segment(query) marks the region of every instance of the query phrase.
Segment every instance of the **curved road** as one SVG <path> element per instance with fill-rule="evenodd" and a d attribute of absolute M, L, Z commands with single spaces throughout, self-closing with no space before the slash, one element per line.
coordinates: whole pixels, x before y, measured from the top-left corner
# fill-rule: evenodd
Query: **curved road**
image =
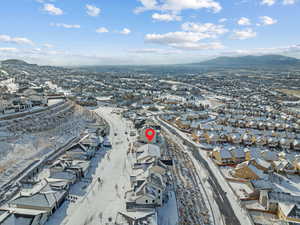
<path fill-rule="evenodd" d="M 252 221 L 245 211 L 242 210 L 241 207 L 233 203 L 234 199 L 230 196 L 234 196 L 234 193 L 227 193 L 232 192 L 228 184 L 223 177 L 215 168 L 212 168 L 212 166 L 200 153 L 199 148 L 200 146 L 182 135 L 178 130 L 160 119 L 156 117 L 155 120 L 164 127 L 170 131 L 174 135 L 182 140 L 191 147 L 193 156 L 198 161 L 202 168 L 200 168 L 206 170 L 209 176 L 207 180 L 211 187 L 214 194 L 214 199 L 218 206 L 220 213 L 224 216 L 226 225 L 253 225 Z M 220 175 L 224 181 L 220 185 Z M 226 192 L 224 190 L 226 186 Z"/>

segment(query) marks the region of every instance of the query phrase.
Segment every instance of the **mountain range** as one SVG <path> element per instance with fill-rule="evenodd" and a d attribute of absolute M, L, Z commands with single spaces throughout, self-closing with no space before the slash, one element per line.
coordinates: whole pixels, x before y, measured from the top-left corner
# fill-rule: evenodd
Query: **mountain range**
<path fill-rule="evenodd" d="M 299 67 L 300 69 L 300 60 L 295 58 L 279 55 L 267 55 L 257 56 L 247 55 L 249 56 L 229 57 L 218 57 L 214 59 L 209 60 L 198 63 L 193 63 L 190 65 L 197 65 L 205 67 L 236 67 L 234 68 L 241 67 L 252 67 L 250 68 L 257 67 Z"/>
<path fill-rule="evenodd" d="M 196 68 L 194 67 L 207 68 L 253 68 L 279 68 L 283 69 L 288 68 L 295 68 L 300 69 L 300 59 L 285 56 L 281 55 L 269 55 L 255 56 L 250 55 L 246 56 L 230 57 L 227 56 L 214 58 L 209 60 L 196 63 L 186 64 L 169 65 L 143 66 L 119 66 L 121 68 L 127 67 L 134 68 L 143 68 L 147 67 L 152 68 L 165 68 L 172 67 L 179 68 L 181 67 L 187 69 L 189 67 Z M 22 60 L 14 59 L 7 59 L 9 60 L 0 61 L 2 65 L 6 64 L 15 65 L 32 65 Z M 106 68 L 106 66 L 83 66 L 79 68 L 82 68 L 92 70 L 103 70 L 100 68 Z M 117 68 L 118 66 L 108 66 L 108 68 Z"/>

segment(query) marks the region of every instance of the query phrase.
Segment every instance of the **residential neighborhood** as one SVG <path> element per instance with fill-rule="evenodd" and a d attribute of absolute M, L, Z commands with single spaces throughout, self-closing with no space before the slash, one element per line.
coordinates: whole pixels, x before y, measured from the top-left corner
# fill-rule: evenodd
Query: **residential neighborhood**
<path fill-rule="evenodd" d="M 140 224 L 159 225 L 226 225 L 275 225 L 300 224 L 300 121 L 299 70 L 293 70 L 288 74 L 281 70 L 245 69 L 210 69 L 185 72 L 170 69 L 173 74 L 158 72 L 153 68 L 131 68 L 95 70 L 41 66 L 16 60 L 10 60 L 1 62 L 0 88 L 0 225 L 59 225 L 115 224 L 130 225 Z M 146 133 L 151 130 L 151 141 Z"/>

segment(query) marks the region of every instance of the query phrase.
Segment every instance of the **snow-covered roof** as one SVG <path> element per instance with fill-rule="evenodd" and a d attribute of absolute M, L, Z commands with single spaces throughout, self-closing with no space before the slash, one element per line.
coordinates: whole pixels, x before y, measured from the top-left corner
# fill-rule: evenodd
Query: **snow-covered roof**
<path fill-rule="evenodd" d="M 154 214 L 155 214 L 155 209 L 153 209 L 153 210 L 149 212 L 149 210 L 145 211 L 133 211 L 133 212 L 125 210 L 121 210 L 120 213 L 132 219 L 137 220 L 150 216 Z"/>
<path fill-rule="evenodd" d="M 275 187 L 274 186 L 270 181 L 262 180 L 252 180 L 250 181 L 254 188 L 257 189 L 265 190 L 269 189 L 267 190 L 271 190 Z"/>
<path fill-rule="evenodd" d="M 223 159 L 230 158 L 232 158 L 232 156 L 230 152 L 229 153 L 228 149 L 222 149 L 221 151 L 220 149 L 220 154 Z"/>
<path fill-rule="evenodd" d="M 257 163 L 267 169 L 271 167 L 271 163 L 268 162 L 260 158 L 257 158 L 255 159 Z"/>
<path fill-rule="evenodd" d="M 39 193 L 31 196 L 21 196 L 12 201 L 11 204 L 22 205 L 24 205 L 44 208 L 51 208 L 55 206 L 56 202 L 55 195 L 54 197 L 53 193 L 49 194 L 43 194 Z"/>
<path fill-rule="evenodd" d="M 249 166 L 248 164 L 249 169 L 251 169 L 258 177 L 263 178 L 267 175 L 265 174 L 264 174 L 262 170 L 260 170 L 256 167 L 254 165 L 250 164 Z"/>
<path fill-rule="evenodd" d="M 254 160 L 248 160 L 250 161 L 246 161 L 237 165 L 236 169 L 241 169 L 247 167 L 260 178 L 262 179 L 266 177 L 267 175 L 263 173 L 263 171 L 257 168 L 254 163 L 256 161 Z"/>
<path fill-rule="evenodd" d="M 292 210 L 295 206 L 295 204 L 291 203 L 287 203 L 279 202 L 280 209 L 281 209 L 284 214 L 284 215 L 288 216 Z"/>
<path fill-rule="evenodd" d="M 236 148 L 232 150 L 232 153 L 235 154 L 236 157 L 240 158 L 245 157 L 245 153 L 244 150 L 243 150 L 239 148 Z"/>
<path fill-rule="evenodd" d="M 17 216 L 13 214 L 8 214 L 6 217 L 1 220 L 1 217 L 0 219 L 0 223 L 4 225 L 31 225 L 32 223 L 32 219 L 31 217 L 21 216 L 17 215 L 19 216 Z M 31 211 L 33 211 L 32 209 Z"/>
<path fill-rule="evenodd" d="M 138 161 L 140 159 L 142 159 L 149 156 L 152 157 L 160 158 L 161 156 L 160 147 L 156 145 L 152 144 L 147 144 L 145 145 L 141 145 L 143 146 L 139 147 L 137 151 L 140 152 L 142 152 L 142 154 L 137 157 Z"/>
<path fill-rule="evenodd" d="M 270 161 L 274 161 L 278 159 L 278 157 L 276 153 L 274 152 L 269 151 L 271 150 L 265 150 L 261 152 L 261 155 L 265 160 Z"/>
<path fill-rule="evenodd" d="M 272 191 L 268 193 L 268 196 L 270 200 L 280 202 L 292 203 L 296 204 L 300 204 L 300 196 L 298 195 L 293 195 L 289 193 L 284 192 L 280 192 Z"/>
<path fill-rule="evenodd" d="M 50 178 L 49 176 L 50 179 L 65 180 L 73 180 L 76 176 L 75 174 L 70 171 L 61 171 L 63 172 L 58 172 L 51 174 Z"/>

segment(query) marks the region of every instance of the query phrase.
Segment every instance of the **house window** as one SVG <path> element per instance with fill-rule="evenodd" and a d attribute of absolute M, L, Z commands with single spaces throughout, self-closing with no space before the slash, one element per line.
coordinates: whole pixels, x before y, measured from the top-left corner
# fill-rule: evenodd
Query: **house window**
<path fill-rule="evenodd" d="M 147 200 L 144 202 L 148 203 L 148 200 Z"/>
<path fill-rule="evenodd" d="M 161 193 L 161 190 L 158 190 L 158 193 Z"/>
<path fill-rule="evenodd" d="M 155 203 L 155 200 L 152 200 L 152 203 Z"/>
<path fill-rule="evenodd" d="M 158 199 L 160 199 L 160 196 L 158 196 Z"/>

